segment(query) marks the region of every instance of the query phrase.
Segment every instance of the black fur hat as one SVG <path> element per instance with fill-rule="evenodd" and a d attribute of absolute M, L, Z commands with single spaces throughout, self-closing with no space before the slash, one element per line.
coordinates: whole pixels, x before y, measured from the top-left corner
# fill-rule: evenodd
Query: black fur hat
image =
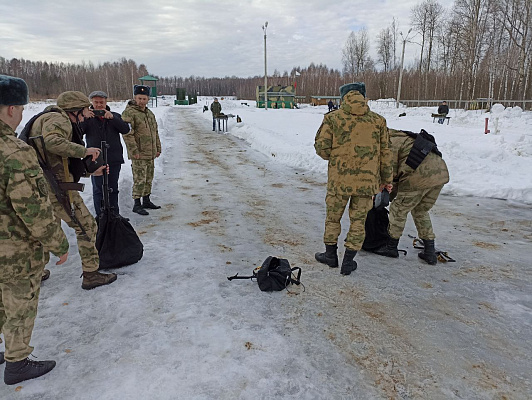
<path fill-rule="evenodd" d="M 145 95 L 149 97 L 150 95 L 150 87 L 145 85 L 135 85 L 134 88 L 134 95 Z"/>
<path fill-rule="evenodd" d="M 16 106 L 21 105 L 26 105 L 29 101 L 29 97 L 28 88 L 26 82 L 22 79 L 10 76 L 4 75 L 0 75 L 0 105 Z"/>
<path fill-rule="evenodd" d="M 355 90 L 357 91 L 365 97 L 366 97 L 366 92 L 365 83 L 363 82 L 356 82 L 352 83 L 346 84 L 340 87 L 340 94 L 342 99 L 349 91 Z"/>

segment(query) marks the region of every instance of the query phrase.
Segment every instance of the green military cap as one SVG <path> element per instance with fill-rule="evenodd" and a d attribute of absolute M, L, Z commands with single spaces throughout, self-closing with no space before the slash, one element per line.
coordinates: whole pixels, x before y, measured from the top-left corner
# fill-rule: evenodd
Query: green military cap
<path fill-rule="evenodd" d="M 68 91 L 61 93 L 58 97 L 57 102 L 57 106 L 67 112 L 77 111 L 91 105 L 90 101 L 86 95 L 81 92 L 77 91 Z"/>
<path fill-rule="evenodd" d="M 357 91 L 365 97 L 366 97 L 366 92 L 365 83 L 363 82 L 356 82 L 352 83 L 346 84 L 340 87 L 340 94 L 342 99 L 348 92 L 353 90 Z"/>

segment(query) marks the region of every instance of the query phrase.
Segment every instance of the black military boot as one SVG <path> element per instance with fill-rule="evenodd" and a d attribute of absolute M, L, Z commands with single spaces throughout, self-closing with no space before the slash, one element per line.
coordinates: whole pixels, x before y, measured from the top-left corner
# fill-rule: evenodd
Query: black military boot
<path fill-rule="evenodd" d="M 4 384 L 11 385 L 15 384 L 44 375 L 49 372 L 55 367 L 56 363 L 55 361 L 34 361 L 27 358 L 17 362 L 6 362 L 6 365 L 4 373 Z"/>
<path fill-rule="evenodd" d="M 436 265 L 437 263 L 437 256 L 435 250 L 435 244 L 434 240 L 430 240 L 422 239 L 422 240 L 424 244 L 424 248 L 423 252 L 418 253 L 418 257 L 422 259 L 428 263 L 430 265 Z"/>
<path fill-rule="evenodd" d="M 46 269 L 44 269 L 42 273 L 41 282 L 45 281 L 45 280 L 49 279 L 50 275 L 50 270 Z"/>
<path fill-rule="evenodd" d="M 141 204 L 140 199 L 140 198 L 134 200 L 134 206 L 132 211 L 140 215 L 149 215 L 149 213 L 145 210 Z"/>
<path fill-rule="evenodd" d="M 161 207 L 162 206 L 158 206 L 151 202 L 150 197 L 150 195 L 148 195 L 143 197 L 143 202 L 142 206 L 145 208 L 152 209 L 160 209 Z"/>
<path fill-rule="evenodd" d="M 349 275 L 354 271 L 357 269 L 357 264 L 354 260 L 355 255 L 356 257 L 357 251 L 348 249 L 346 249 L 344 255 L 343 262 L 342 260 L 341 273 L 343 275 Z"/>
<path fill-rule="evenodd" d="M 4 352 L 0 352 L 0 365 L 4 363 L 5 360 L 4 356 Z"/>
<path fill-rule="evenodd" d="M 337 246 L 336 244 L 334 245 L 325 245 L 327 250 L 323 253 L 315 253 L 315 256 L 316 260 L 329 266 L 333 268 L 337 268 L 338 266 Z"/>
<path fill-rule="evenodd" d="M 395 258 L 399 257 L 398 247 L 399 239 L 397 239 L 389 238 L 386 244 L 373 251 L 373 253 L 383 256 Z"/>
<path fill-rule="evenodd" d="M 89 272 L 84 271 L 82 275 L 83 276 L 82 287 L 83 289 L 88 290 L 101 286 L 109 284 L 117 280 L 117 275 L 113 273 L 107 274 L 100 273 L 99 271 Z"/>

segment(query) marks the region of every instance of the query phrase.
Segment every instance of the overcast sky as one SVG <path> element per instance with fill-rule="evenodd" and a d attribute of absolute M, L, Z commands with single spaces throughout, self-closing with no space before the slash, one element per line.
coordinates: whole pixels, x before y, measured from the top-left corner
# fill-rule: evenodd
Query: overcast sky
<path fill-rule="evenodd" d="M 117 60 L 123 57 L 146 64 L 150 73 L 160 76 L 188 76 L 192 75 L 210 77 L 238 76 L 245 77 L 264 74 L 264 43 L 262 25 L 268 20 L 267 39 L 268 73 L 289 71 L 296 66 L 307 67 L 311 62 L 325 64 L 330 68 L 342 69 L 341 51 L 350 32 L 366 27 L 369 33 L 372 58 L 376 58 L 376 38 L 380 30 L 390 25 L 394 16 L 404 34 L 408 31 L 410 23 L 410 9 L 423 0 L 218 0 L 152 0 L 148 1 L 126 0 L 88 1 L 64 0 L 0 0 L 0 56 L 8 59 L 22 58 L 34 61 L 65 62 L 77 63 L 91 61 L 95 64 Z M 414 44 L 407 44 L 405 63 L 411 61 L 420 48 Z"/>

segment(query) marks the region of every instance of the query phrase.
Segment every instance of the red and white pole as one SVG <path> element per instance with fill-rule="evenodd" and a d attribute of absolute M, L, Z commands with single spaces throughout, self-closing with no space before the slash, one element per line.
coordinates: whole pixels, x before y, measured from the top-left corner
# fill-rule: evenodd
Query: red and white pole
<path fill-rule="evenodd" d="M 485 132 L 483 133 L 487 134 L 491 132 L 490 131 L 488 128 L 488 124 L 489 118 L 486 117 L 485 120 Z"/>

